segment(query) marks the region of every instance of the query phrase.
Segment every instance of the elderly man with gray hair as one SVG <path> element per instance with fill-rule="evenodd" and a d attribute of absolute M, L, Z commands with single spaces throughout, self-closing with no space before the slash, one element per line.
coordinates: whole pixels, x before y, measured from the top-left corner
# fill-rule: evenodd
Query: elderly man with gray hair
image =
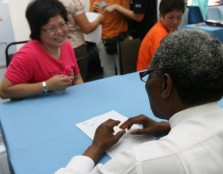
<path fill-rule="evenodd" d="M 148 70 L 140 73 L 141 80 L 146 79 L 146 90 L 148 94 L 151 108 L 155 116 L 159 118 L 168 120 L 168 122 L 155 122 L 145 115 L 141 115 L 128 119 L 124 124 L 120 125 L 121 131 L 113 136 L 113 128 L 119 124 L 119 121 L 113 120 L 109 120 L 103 123 L 97 128 L 93 142 L 82 155 L 73 157 L 66 167 L 58 170 L 57 174 L 84 174 L 88 173 L 95 174 L 171 174 L 218 174 L 223 172 L 223 111 L 218 105 L 218 100 L 222 99 L 223 91 L 223 47 L 220 41 L 207 33 L 199 30 L 182 30 L 173 33 L 164 38 L 154 56 Z M 126 127 L 128 129 L 134 124 L 142 124 L 142 128 L 135 131 L 132 136 L 136 136 L 139 134 L 157 135 L 161 133 L 168 133 L 158 140 L 150 141 L 142 144 L 136 147 L 131 147 L 106 163 L 94 166 L 97 161 L 106 150 L 114 145 L 122 136 L 125 132 Z"/>

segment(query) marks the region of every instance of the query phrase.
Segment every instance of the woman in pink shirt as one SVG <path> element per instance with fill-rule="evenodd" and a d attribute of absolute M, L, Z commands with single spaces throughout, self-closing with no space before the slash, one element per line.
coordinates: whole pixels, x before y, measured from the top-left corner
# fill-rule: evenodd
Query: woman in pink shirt
<path fill-rule="evenodd" d="M 82 83 L 83 82 L 73 49 L 67 39 L 68 28 L 67 27 L 67 13 L 62 3 L 57 0 L 35 0 L 29 4 L 26 10 L 26 15 L 30 28 L 31 32 L 30 36 L 31 40 L 22 47 L 14 56 L 8 67 L 0 87 L 0 95 L 2 99 L 13 98 L 25 98 L 30 97 L 51 91 L 57 91 L 64 90 L 69 86 Z"/>

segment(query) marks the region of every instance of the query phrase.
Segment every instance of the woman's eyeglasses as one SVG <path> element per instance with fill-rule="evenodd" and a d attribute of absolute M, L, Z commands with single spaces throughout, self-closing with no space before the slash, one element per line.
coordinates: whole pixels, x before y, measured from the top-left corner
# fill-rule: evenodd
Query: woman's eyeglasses
<path fill-rule="evenodd" d="M 59 30 L 57 29 L 63 30 L 67 29 L 67 25 L 64 21 L 64 23 L 59 24 L 61 25 L 56 26 L 52 26 L 44 29 L 45 28 L 40 29 L 47 32 L 48 34 L 53 35 Z"/>

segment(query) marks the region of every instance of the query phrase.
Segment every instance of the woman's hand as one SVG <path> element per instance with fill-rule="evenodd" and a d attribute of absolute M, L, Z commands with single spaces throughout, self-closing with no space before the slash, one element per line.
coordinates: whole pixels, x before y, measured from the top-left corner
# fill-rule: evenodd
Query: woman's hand
<path fill-rule="evenodd" d="M 48 91 L 59 91 L 64 90 L 68 87 L 72 85 L 74 78 L 73 76 L 61 75 L 56 75 L 52 77 L 46 81 L 46 84 Z"/>
<path fill-rule="evenodd" d="M 151 119 L 146 116 L 141 114 L 141 115 L 134 117 L 130 118 L 121 125 L 120 128 L 124 130 L 126 129 L 130 129 L 131 128 L 133 124 L 140 124 L 144 127 L 141 129 L 137 129 L 133 131 L 132 132 L 133 135 L 148 134 L 148 135 L 157 136 L 161 134 L 167 134 L 170 130 L 170 126 L 168 122 L 157 122 Z"/>

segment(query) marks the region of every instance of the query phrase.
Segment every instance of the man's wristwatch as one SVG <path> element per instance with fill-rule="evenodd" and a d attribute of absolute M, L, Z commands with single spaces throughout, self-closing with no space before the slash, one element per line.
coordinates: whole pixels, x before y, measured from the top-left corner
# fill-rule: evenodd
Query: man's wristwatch
<path fill-rule="evenodd" d="M 46 82 L 44 80 L 42 83 L 43 93 L 47 93 L 48 91 L 46 84 Z"/>

